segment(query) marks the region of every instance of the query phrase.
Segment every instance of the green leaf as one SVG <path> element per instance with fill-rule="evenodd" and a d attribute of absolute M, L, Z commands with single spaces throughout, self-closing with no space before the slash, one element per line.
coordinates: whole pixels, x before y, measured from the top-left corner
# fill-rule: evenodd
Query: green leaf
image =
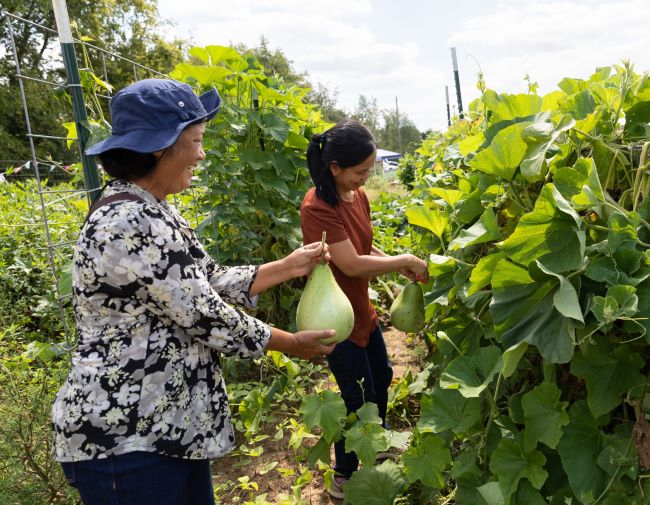
<path fill-rule="evenodd" d="M 590 503 L 601 494 L 606 484 L 606 474 L 597 463 L 598 457 L 604 448 L 604 438 L 598 426 L 585 401 L 578 401 L 569 410 L 570 422 L 564 429 L 564 433 L 558 445 L 558 451 L 562 461 L 562 465 L 569 479 L 570 484 L 576 496 L 583 503 Z"/>
<path fill-rule="evenodd" d="M 395 499 L 401 492 L 406 484 L 406 480 L 399 468 L 393 461 L 386 461 L 380 465 L 373 467 L 364 467 L 353 473 L 352 478 L 347 482 L 343 486 L 345 494 L 344 503 L 370 505 L 393 505 Z"/>
<path fill-rule="evenodd" d="M 310 450 L 307 457 L 307 463 L 309 467 L 313 467 L 320 460 L 326 464 L 330 464 L 330 451 L 332 442 L 323 435 L 314 446 Z"/>
<path fill-rule="evenodd" d="M 475 157 L 471 160 L 470 165 L 472 169 L 495 175 L 509 181 L 513 178 L 515 172 L 523 159 L 528 145 L 523 140 L 521 134 L 527 123 L 519 123 L 510 126 L 497 133 L 489 146 L 476 153 Z"/>
<path fill-rule="evenodd" d="M 461 394 L 467 398 L 472 398 L 480 396 L 481 392 L 487 387 L 494 377 L 501 369 L 503 365 L 500 351 L 498 347 L 494 346 L 479 348 L 472 356 L 460 356 L 451 361 L 440 378 L 440 387 L 447 389 L 458 389 Z"/>
<path fill-rule="evenodd" d="M 532 94 L 498 94 L 491 90 L 486 90 L 482 97 L 483 103 L 501 120 L 507 120 L 517 118 L 530 116 L 539 113 L 542 109 L 542 97 Z"/>
<path fill-rule="evenodd" d="M 324 436 L 331 442 L 338 438 L 341 431 L 341 422 L 346 416 L 347 411 L 344 402 L 340 395 L 328 390 L 320 392 L 316 395 L 310 395 L 305 397 L 300 408 L 300 412 L 305 423 L 309 429 L 319 426 L 323 428 Z"/>
<path fill-rule="evenodd" d="M 500 239 L 500 234 L 496 216 L 492 208 L 488 208 L 484 212 L 480 219 L 473 225 L 467 229 L 461 230 L 458 236 L 449 245 L 449 250 L 453 250 L 462 249 L 468 246 L 498 240 Z"/>
<path fill-rule="evenodd" d="M 538 451 L 524 451 L 522 447 L 514 440 L 508 439 L 502 439 L 492 455 L 489 466 L 490 470 L 498 476 L 499 484 L 506 500 L 516 491 L 520 479 L 525 478 L 531 483 L 534 488 L 540 489 L 549 475 L 544 468 L 546 461 L 545 455 Z"/>
<path fill-rule="evenodd" d="M 528 344 L 522 341 L 506 350 L 503 355 L 503 367 L 500 373 L 506 378 L 510 377 L 516 370 L 518 364 L 528 348 Z"/>
<path fill-rule="evenodd" d="M 205 47 L 205 49 L 208 53 L 211 61 L 210 62 L 213 67 L 221 63 L 226 65 L 236 72 L 240 72 L 244 70 L 248 67 L 248 63 L 246 61 L 234 48 L 226 46 L 210 45 Z"/>
<path fill-rule="evenodd" d="M 626 118 L 623 136 L 627 138 L 640 138 L 644 139 L 650 136 L 650 101 L 642 101 L 633 105 L 625 111 L 625 116 Z"/>
<path fill-rule="evenodd" d="M 562 435 L 562 427 L 569 423 L 569 415 L 565 412 L 569 402 L 559 402 L 561 392 L 554 383 L 545 382 L 526 393 L 522 398 L 522 404 L 525 420 L 524 449 L 528 451 L 534 449 L 538 441 L 555 450 Z"/>
<path fill-rule="evenodd" d="M 437 187 L 433 187 L 428 189 L 430 194 L 439 198 L 449 205 L 449 207 L 454 208 L 458 202 L 467 196 L 466 194 L 461 191 L 457 190 Z"/>
<path fill-rule="evenodd" d="M 496 266 L 492 281 L 493 298 L 490 307 L 494 322 L 494 329 L 506 348 L 511 347 L 523 341 L 536 346 L 544 358 L 551 363 L 567 363 L 573 354 L 574 336 L 574 328 L 569 324 L 569 320 L 563 316 L 555 309 L 554 296 L 558 285 L 556 281 L 535 282 L 526 270 L 503 259 Z"/>
<path fill-rule="evenodd" d="M 599 282 L 605 282 L 609 284 L 618 284 L 620 273 L 616 267 L 615 261 L 608 257 L 598 257 L 593 259 L 583 274 L 590 279 Z"/>
<path fill-rule="evenodd" d="M 285 117 L 279 111 L 271 111 L 265 112 L 261 115 L 261 127 L 264 134 L 283 144 L 284 144 L 288 137 L 290 129 L 290 126 Z"/>
<path fill-rule="evenodd" d="M 646 383 L 646 378 L 639 372 L 644 364 L 644 359 L 631 349 L 629 345 L 621 344 L 612 348 L 608 339 L 602 338 L 594 345 L 587 346 L 584 351 L 576 354 L 571 364 L 571 372 L 578 377 L 584 379 L 587 385 L 587 402 L 592 413 L 597 418 L 611 411 L 621 403 L 624 396 L 632 387 Z"/>
<path fill-rule="evenodd" d="M 610 286 L 605 297 L 595 296 L 592 302 L 591 310 L 599 321 L 604 324 L 609 324 L 620 318 L 631 317 L 636 315 L 638 308 L 638 298 L 635 287 L 627 285 L 618 285 L 614 286 Z"/>
<path fill-rule="evenodd" d="M 536 122 L 526 127 L 522 133 L 528 146 L 526 154 L 520 165 L 521 173 L 526 180 L 533 181 L 537 181 L 542 180 L 547 171 L 547 165 L 546 160 L 548 152 L 553 148 L 559 136 L 564 132 L 575 126 L 575 120 L 567 115 L 565 115 L 560 118 L 559 124 L 555 125 L 551 122 L 541 121 Z"/>
<path fill-rule="evenodd" d="M 546 184 L 542 190 L 536 203 L 533 211 L 522 216 L 514 232 L 504 241 L 497 245 L 506 255 L 514 261 L 526 266 L 534 260 L 538 259 L 555 272 L 564 272 L 578 269 L 582 265 L 585 249 L 585 233 L 580 229 L 581 219 L 552 184 Z"/>
<path fill-rule="evenodd" d="M 505 257 L 504 253 L 496 252 L 482 257 L 478 262 L 472 271 L 470 277 L 470 286 L 468 290 L 468 296 L 470 296 L 478 291 L 485 286 L 491 283 L 495 267 Z"/>
<path fill-rule="evenodd" d="M 410 483 L 420 481 L 426 486 L 437 489 L 441 489 L 445 487 L 445 478 L 442 471 L 450 464 L 452 460 L 450 451 L 444 440 L 435 435 L 429 434 L 424 434 L 417 446 L 412 447 L 402 455 L 402 459 L 405 473 Z"/>
<path fill-rule="evenodd" d="M 405 213 L 408 220 L 411 225 L 420 226 L 434 233 L 439 238 L 442 240 L 448 224 L 448 217 L 442 212 L 436 210 L 432 210 L 423 206 L 408 208 Z"/>
<path fill-rule="evenodd" d="M 345 446 L 346 452 L 355 452 L 363 465 L 371 467 L 375 460 L 376 452 L 385 451 L 388 449 L 388 442 L 387 431 L 379 424 L 373 422 L 357 421 L 351 428 L 346 431 L 345 437 Z"/>
<path fill-rule="evenodd" d="M 365 402 L 356 412 L 356 416 L 361 422 L 368 423 L 382 424 L 382 420 L 379 414 L 378 407 L 376 403 L 370 402 Z"/>
<path fill-rule="evenodd" d="M 421 396 L 420 407 L 421 411 L 417 426 L 420 431 L 438 433 L 451 430 L 455 433 L 467 433 L 471 427 L 478 422 L 482 415 L 482 401 L 477 398 L 465 398 L 456 390 L 442 389 L 436 385 L 431 393 L 426 393 Z"/>
<path fill-rule="evenodd" d="M 285 144 L 285 146 L 302 150 L 306 150 L 309 144 L 309 142 L 304 136 L 292 131 L 289 131 L 287 137 Z"/>
<path fill-rule="evenodd" d="M 578 295 L 573 285 L 568 279 L 561 275 L 553 272 L 545 267 L 540 261 L 536 261 L 536 265 L 545 273 L 558 279 L 560 283 L 560 287 L 555 293 L 553 299 L 555 308 L 563 315 L 576 320 L 584 324 L 584 320 L 581 307 L 578 299 Z"/>
<path fill-rule="evenodd" d="M 581 210 L 587 209 L 605 204 L 605 200 L 595 163 L 592 158 L 579 158 L 576 162 L 573 167 L 562 167 L 557 169 L 553 179 L 557 189 L 566 199 L 570 200 L 576 209 Z"/>
<path fill-rule="evenodd" d="M 478 491 L 483 499 L 487 505 L 506 505 L 506 500 L 504 494 L 498 482 L 489 482 L 477 488 Z"/>
<path fill-rule="evenodd" d="M 634 441 L 632 430 L 630 425 L 617 425 L 615 434 L 609 435 L 605 435 L 604 439 L 605 447 L 598 457 L 597 464 L 612 477 L 626 475 L 635 482 L 639 474 L 639 460 Z"/>

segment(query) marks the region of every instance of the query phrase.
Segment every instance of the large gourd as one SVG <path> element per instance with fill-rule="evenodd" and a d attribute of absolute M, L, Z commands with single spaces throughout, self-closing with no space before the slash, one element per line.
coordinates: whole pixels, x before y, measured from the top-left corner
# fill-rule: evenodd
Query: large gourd
<path fill-rule="evenodd" d="M 418 332 L 424 328 L 425 313 L 424 304 L 424 296 L 422 288 L 418 282 L 409 282 L 402 290 L 391 306 L 390 313 L 392 325 L 399 330 L 409 333 Z"/>
<path fill-rule="evenodd" d="M 315 266 L 311 273 L 301 297 L 297 309 L 297 318 L 296 322 L 298 331 L 312 330 L 334 329 L 337 333 L 331 338 L 322 339 L 323 344 L 337 343 L 347 339 L 351 333 L 354 325 L 354 313 L 351 303 L 336 281 L 329 266 L 323 261 Z M 325 241 L 325 232 L 323 232 L 323 245 Z"/>

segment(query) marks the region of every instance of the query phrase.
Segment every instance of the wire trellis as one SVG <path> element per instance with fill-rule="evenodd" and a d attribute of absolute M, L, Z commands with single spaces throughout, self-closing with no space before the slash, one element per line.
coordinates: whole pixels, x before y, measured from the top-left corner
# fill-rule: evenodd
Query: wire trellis
<path fill-rule="evenodd" d="M 23 246 L 43 254 L 51 271 L 56 300 L 62 323 L 64 346 L 53 344 L 70 351 L 73 347 L 75 335 L 66 315 L 66 306 L 71 296 L 69 270 L 75 241 L 64 237 L 75 237 L 82 224 L 90 202 L 90 195 L 101 188 L 88 187 L 81 171 L 76 169 L 80 164 L 81 152 L 70 151 L 69 160 L 55 160 L 37 144 L 41 141 L 66 142 L 79 142 L 55 132 L 34 132 L 30 109 L 30 101 L 34 97 L 33 93 L 50 93 L 53 99 L 56 90 L 69 89 L 70 84 L 65 77 L 58 81 L 27 75 L 21 66 L 14 34 L 27 26 L 42 34 L 47 33 L 52 37 L 51 58 L 47 59 L 48 75 L 54 75 L 63 69 L 63 60 L 55 58 L 61 54 L 54 46 L 59 40 L 56 30 L 0 9 L 0 21 L 4 20 L 8 35 L 8 45 L 5 49 L 7 55 L 13 56 L 15 71 L 13 75 L 18 85 L 16 91 L 20 97 L 25 128 L 24 137 L 20 141 L 29 145 L 30 159 L 17 160 L 0 160 L 0 184 L 6 188 L 9 180 L 20 181 L 24 188 L 34 188 L 33 210 L 39 209 L 40 213 L 20 217 L 17 222 L 7 222 L 5 216 L 0 215 L 0 226 L 10 230 L 43 228 L 45 240 L 44 244 L 27 244 Z M 168 76 L 130 59 L 79 39 L 73 39 L 75 46 L 81 48 L 81 54 L 94 53 L 101 66 L 101 75 L 105 82 L 110 82 L 110 62 L 119 62 L 131 65 L 134 80 L 150 77 L 170 78 Z M 51 179 L 65 179 L 75 181 L 75 176 L 79 187 L 74 189 L 62 188 L 52 183 Z M 62 209 L 68 212 L 67 218 L 59 221 L 50 218 L 58 208 L 57 216 L 61 216 Z M 77 59 L 80 70 L 92 71 L 80 59 L 77 52 Z M 111 97 L 109 93 L 96 95 L 108 101 Z M 64 114 L 72 120 L 72 106 Z M 106 177 L 100 172 L 99 180 L 104 181 Z"/>

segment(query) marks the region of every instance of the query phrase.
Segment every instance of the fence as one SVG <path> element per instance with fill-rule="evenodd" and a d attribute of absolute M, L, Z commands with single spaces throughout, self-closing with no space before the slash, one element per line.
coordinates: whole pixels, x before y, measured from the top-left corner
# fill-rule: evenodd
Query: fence
<path fill-rule="evenodd" d="M 0 83 L 8 83 L 20 98 L 25 135 L 15 141 L 28 143 L 29 159 L 0 159 L 0 187 L 7 188 L 7 180 L 19 180 L 27 191 L 33 190 L 32 200 L 27 208 L 40 208 L 40 215 L 26 215 L 0 214 L 0 227 L 27 236 L 37 237 L 38 243 L 26 243 L 19 246 L 32 249 L 45 257 L 52 275 L 55 301 L 61 318 L 63 335 L 67 349 L 71 349 L 74 338 L 66 307 L 71 296 L 69 267 L 76 235 L 83 221 L 92 195 L 100 189 L 104 176 L 99 172 L 99 184 L 87 184 L 89 179 L 81 167 L 82 155 L 78 140 L 65 132 L 64 123 L 73 123 L 73 110 L 65 95 L 70 94 L 73 87 L 81 87 L 66 75 L 57 33 L 53 28 L 36 23 L 0 9 L 0 21 L 6 26 L 8 46 L 3 48 L 5 56 L 13 57 L 14 73 L 0 77 Z M 153 69 L 84 41 L 73 38 L 78 67 L 82 75 L 100 75 L 104 82 L 111 82 L 111 64 L 118 62 L 131 66 L 134 80 L 149 77 L 168 77 Z M 50 43 L 43 50 L 47 55 L 42 68 L 26 68 L 20 60 L 14 35 L 28 29 Z M 31 117 L 39 113 L 35 103 L 54 108 L 57 115 L 63 119 L 55 131 L 34 131 L 35 122 Z M 65 152 L 57 144 L 77 145 L 76 151 L 69 151 L 67 159 L 55 159 L 51 152 Z M 97 103 L 105 111 L 111 94 L 108 87 L 105 93 L 95 93 L 93 98 L 104 103 Z M 62 187 L 55 182 L 60 180 L 76 183 L 76 188 Z M 93 71 L 93 63 L 101 68 L 99 73 Z M 37 229 L 43 233 L 21 233 Z M 50 219 L 55 214 L 60 217 L 58 221 Z"/>

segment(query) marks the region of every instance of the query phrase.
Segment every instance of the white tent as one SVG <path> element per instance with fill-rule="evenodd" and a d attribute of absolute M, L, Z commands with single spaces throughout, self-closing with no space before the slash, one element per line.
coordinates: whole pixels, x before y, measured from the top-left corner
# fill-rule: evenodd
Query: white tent
<path fill-rule="evenodd" d="M 403 156 L 399 153 L 378 148 L 376 160 L 374 166 L 374 171 L 380 174 L 393 171 L 397 168 L 397 164 L 398 160 Z"/>

